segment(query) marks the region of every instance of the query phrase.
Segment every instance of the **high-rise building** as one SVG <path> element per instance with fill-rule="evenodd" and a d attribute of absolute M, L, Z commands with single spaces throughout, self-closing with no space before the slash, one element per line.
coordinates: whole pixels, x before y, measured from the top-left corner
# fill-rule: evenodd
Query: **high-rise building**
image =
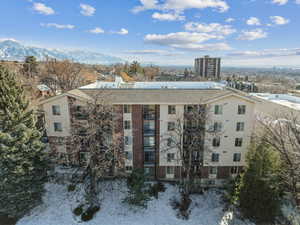
<path fill-rule="evenodd" d="M 195 61 L 195 74 L 203 78 L 211 79 L 213 80 L 220 79 L 221 60 L 221 58 L 212 58 L 207 55 L 202 58 L 196 58 Z"/>

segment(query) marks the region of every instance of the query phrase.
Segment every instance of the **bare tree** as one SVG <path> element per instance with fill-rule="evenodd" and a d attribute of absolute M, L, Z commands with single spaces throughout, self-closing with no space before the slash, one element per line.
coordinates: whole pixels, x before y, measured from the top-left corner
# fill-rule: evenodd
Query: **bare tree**
<path fill-rule="evenodd" d="M 263 140 L 275 149 L 279 153 L 282 163 L 281 177 L 285 185 L 287 191 L 291 193 L 295 201 L 297 201 L 297 186 L 300 182 L 300 122 L 299 118 L 296 114 L 291 112 L 282 116 L 277 116 L 274 118 L 259 118 L 259 124 L 261 127 L 262 134 L 261 135 Z"/>
<path fill-rule="evenodd" d="M 74 63 L 68 60 L 58 61 L 60 60 L 50 58 L 46 58 L 46 60 L 43 65 L 44 67 L 41 73 L 40 77 L 40 81 L 48 86 L 51 90 L 54 95 L 56 95 L 58 91 L 65 92 L 80 87 L 83 83 L 84 85 L 84 79 L 81 74 L 82 70 L 82 66 L 78 63 Z"/>
<path fill-rule="evenodd" d="M 76 163 L 79 159 L 81 170 L 79 174 L 79 181 L 83 183 L 85 187 L 85 190 L 89 207 L 100 207 L 100 201 L 98 197 L 100 190 L 97 188 L 100 180 L 115 173 L 114 169 L 123 167 L 123 162 L 122 141 L 121 136 L 118 132 L 120 129 L 117 122 L 118 118 L 118 113 L 115 111 L 113 106 L 107 102 L 108 96 L 102 93 L 93 96 L 93 99 L 87 103 L 85 107 L 75 109 L 74 113 L 80 120 L 74 121 L 72 133 L 72 148 L 73 148 L 71 156 Z"/>
<path fill-rule="evenodd" d="M 186 105 L 184 108 L 184 112 L 177 115 L 174 123 L 168 129 L 169 131 L 165 134 L 163 134 L 162 142 L 165 143 L 166 148 L 162 150 L 164 153 L 176 151 L 176 156 L 177 164 L 180 165 L 180 170 L 179 179 L 181 188 L 180 191 L 182 196 L 181 203 L 184 208 L 180 210 L 183 214 L 187 213 L 188 208 L 191 201 L 189 197 L 195 180 L 197 177 L 201 181 L 201 168 L 204 163 L 204 153 L 208 150 L 205 146 L 205 132 L 217 134 L 218 129 L 212 129 L 208 128 L 207 124 L 209 120 L 209 106 L 204 104 L 199 104 L 197 105 Z M 186 217 L 188 214 L 182 216 Z"/>

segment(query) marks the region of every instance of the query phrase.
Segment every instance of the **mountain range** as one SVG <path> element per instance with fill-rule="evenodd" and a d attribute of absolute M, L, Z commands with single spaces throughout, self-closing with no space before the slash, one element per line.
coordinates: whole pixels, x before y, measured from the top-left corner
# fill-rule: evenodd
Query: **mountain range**
<path fill-rule="evenodd" d="M 57 59 L 62 60 L 67 59 L 72 60 L 76 62 L 91 64 L 111 64 L 123 62 L 125 61 L 120 58 L 116 57 L 95 52 L 79 50 L 74 50 L 52 49 L 42 48 L 38 47 L 26 46 L 21 43 L 17 41 L 11 40 L 4 40 L 0 42 L 0 60 L 19 61 L 23 61 L 28 56 L 35 56 L 39 60 L 44 60 L 46 56 Z"/>

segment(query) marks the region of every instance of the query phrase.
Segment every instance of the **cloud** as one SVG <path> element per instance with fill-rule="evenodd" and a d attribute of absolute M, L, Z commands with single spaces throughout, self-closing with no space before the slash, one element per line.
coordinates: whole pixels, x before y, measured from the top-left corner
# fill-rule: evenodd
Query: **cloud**
<path fill-rule="evenodd" d="M 99 34 L 104 33 L 104 30 L 102 29 L 103 28 L 97 27 L 91 30 L 89 30 L 89 32 L 95 34 Z"/>
<path fill-rule="evenodd" d="M 233 18 L 227 18 L 225 21 L 225 22 L 230 23 L 234 22 L 236 20 Z"/>
<path fill-rule="evenodd" d="M 244 30 L 237 39 L 240 40 L 246 40 L 250 41 L 258 39 L 266 38 L 268 36 L 266 32 L 264 30 L 260 29 L 256 29 L 252 30 Z"/>
<path fill-rule="evenodd" d="M 198 32 L 211 33 L 222 35 L 226 36 L 236 32 L 236 29 L 232 28 L 232 26 L 230 25 L 222 25 L 218 23 L 212 23 L 208 24 L 202 23 L 191 22 L 186 24 L 185 25 L 185 29 L 188 31 Z"/>
<path fill-rule="evenodd" d="M 47 15 L 51 15 L 55 14 L 55 11 L 50 7 L 49 7 L 42 3 L 33 3 L 33 9 L 39 13 L 42 14 Z"/>
<path fill-rule="evenodd" d="M 87 16 L 93 16 L 96 11 L 96 9 L 90 5 L 86 4 L 80 4 L 81 11 L 80 12 L 82 15 Z"/>
<path fill-rule="evenodd" d="M 141 5 L 139 6 L 134 7 L 132 11 L 136 13 L 147 10 L 153 10 L 153 9 L 165 11 L 174 11 L 178 12 L 181 11 L 181 12 L 188 9 L 198 9 L 213 8 L 219 10 L 219 12 L 224 12 L 228 10 L 229 8 L 228 4 L 223 0 L 165 0 L 161 1 L 155 0 L 140 0 Z"/>
<path fill-rule="evenodd" d="M 273 4 L 284 5 L 288 3 L 288 0 L 272 0 L 272 2 Z"/>
<path fill-rule="evenodd" d="M 297 4 L 300 4 L 300 0 L 295 0 L 296 5 Z"/>
<path fill-rule="evenodd" d="M 290 20 L 280 16 L 270 16 L 270 18 L 272 22 L 273 25 L 284 25 L 289 23 L 290 21 Z"/>
<path fill-rule="evenodd" d="M 114 33 L 122 35 L 127 35 L 129 33 L 127 29 L 123 28 L 119 31 L 115 32 Z"/>
<path fill-rule="evenodd" d="M 185 16 L 181 15 L 177 13 L 161 13 L 155 12 L 152 16 L 153 19 L 164 21 L 178 21 L 185 20 Z"/>
<path fill-rule="evenodd" d="M 74 29 L 75 27 L 74 25 L 66 24 L 64 26 L 64 24 L 48 23 L 44 24 L 46 23 L 41 23 L 40 25 L 44 27 L 53 27 L 59 29 Z"/>
<path fill-rule="evenodd" d="M 149 49 L 147 50 L 131 50 L 123 52 L 126 54 L 143 55 L 150 55 L 167 56 L 172 56 L 181 55 L 184 53 L 180 52 L 172 52 L 164 50 L 153 49 Z"/>
<path fill-rule="evenodd" d="M 252 58 L 271 57 L 291 56 L 293 56 L 299 55 L 300 51 L 300 48 L 292 48 L 290 49 L 284 48 L 282 49 L 266 49 L 259 51 L 240 51 L 234 52 L 227 54 L 228 56 L 245 57 Z"/>
<path fill-rule="evenodd" d="M 231 49 L 229 45 L 225 43 L 217 43 L 203 44 L 203 42 L 210 40 L 218 40 L 223 39 L 225 38 L 221 35 L 211 34 L 206 33 L 188 32 L 176 32 L 178 33 L 160 34 L 150 34 L 146 35 L 144 39 L 146 43 L 148 43 L 175 48 L 180 49 L 192 51 L 203 51 L 208 50 L 212 51 L 221 50 L 227 50 Z"/>
<path fill-rule="evenodd" d="M 260 26 L 261 25 L 260 20 L 256 17 L 250 17 L 246 22 L 247 24 L 253 26 L 253 25 Z"/>

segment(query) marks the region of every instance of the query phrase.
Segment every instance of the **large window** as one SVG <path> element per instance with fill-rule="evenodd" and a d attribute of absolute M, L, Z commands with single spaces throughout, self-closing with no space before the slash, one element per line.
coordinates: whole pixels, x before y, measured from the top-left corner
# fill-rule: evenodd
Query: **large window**
<path fill-rule="evenodd" d="M 233 157 L 233 161 L 236 162 L 240 162 L 241 160 L 241 153 L 234 153 Z"/>
<path fill-rule="evenodd" d="M 219 154 L 217 153 L 212 153 L 212 162 L 219 162 Z"/>
<path fill-rule="evenodd" d="M 168 131 L 174 131 L 175 129 L 175 122 L 168 122 Z"/>
<path fill-rule="evenodd" d="M 124 139 L 124 143 L 126 146 L 131 145 L 131 137 L 127 136 L 125 136 Z"/>
<path fill-rule="evenodd" d="M 217 173 L 217 167 L 210 167 L 209 172 L 209 174 L 216 175 Z"/>
<path fill-rule="evenodd" d="M 241 147 L 243 142 L 243 139 L 241 138 L 236 138 L 235 141 L 235 146 L 237 147 Z"/>
<path fill-rule="evenodd" d="M 213 141 L 212 143 L 213 147 L 219 147 L 220 145 L 220 137 L 215 137 L 214 136 Z"/>
<path fill-rule="evenodd" d="M 58 122 L 54 122 L 54 131 L 57 132 L 62 132 L 62 124 Z"/>
<path fill-rule="evenodd" d="M 170 166 L 166 167 L 166 174 L 169 175 L 173 175 L 175 171 L 175 168 Z"/>
<path fill-rule="evenodd" d="M 155 145 L 155 137 L 153 136 L 145 136 L 144 139 L 144 147 L 154 147 Z"/>
<path fill-rule="evenodd" d="M 174 105 L 169 105 L 168 108 L 168 114 L 176 114 L 176 106 Z"/>
<path fill-rule="evenodd" d="M 144 162 L 147 163 L 154 163 L 155 161 L 155 151 L 145 151 L 144 154 Z"/>
<path fill-rule="evenodd" d="M 144 134 L 147 135 L 154 135 L 155 131 L 155 121 L 153 120 L 145 120 L 144 123 Z"/>
<path fill-rule="evenodd" d="M 246 113 L 246 106 L 244 105 L 238 105 L 238 114 L 241 115 Z"/>
<path fill-rule="evenodd" d="M 124 113 L 131 113 L 131 105 L 124 105 Z"/>
<path fill-rule="evenodd" d="M 244 122 L 237 122 L 236 131 L 244 131 L 244 126 L 245 126 Z"/>
<path fill-rule="evenodd" d="M 219 115 L 223 114 L 223 106 L 221 105 L 215 105 L 214 110 L 215 115 Z"/>
<path fill-rule="evenodd" d="M 52 111 L 53 115 L 61 115 L 60 106 L 58 105 L 53 105 L 52 107 Z"/>
<path fill-rule="evenodd" d="M 170 162 L 174 160 L 175 158 L 175 153 L 168 153 L 167 156 L 167 162 Z"/>
<path fill-rule="evenodd" d="M 131 121 L 127 121 L 129 120 L 125 121 L 124 122 L 124 129 L 126 130 L 130 130 L 131 128 Z"/>

